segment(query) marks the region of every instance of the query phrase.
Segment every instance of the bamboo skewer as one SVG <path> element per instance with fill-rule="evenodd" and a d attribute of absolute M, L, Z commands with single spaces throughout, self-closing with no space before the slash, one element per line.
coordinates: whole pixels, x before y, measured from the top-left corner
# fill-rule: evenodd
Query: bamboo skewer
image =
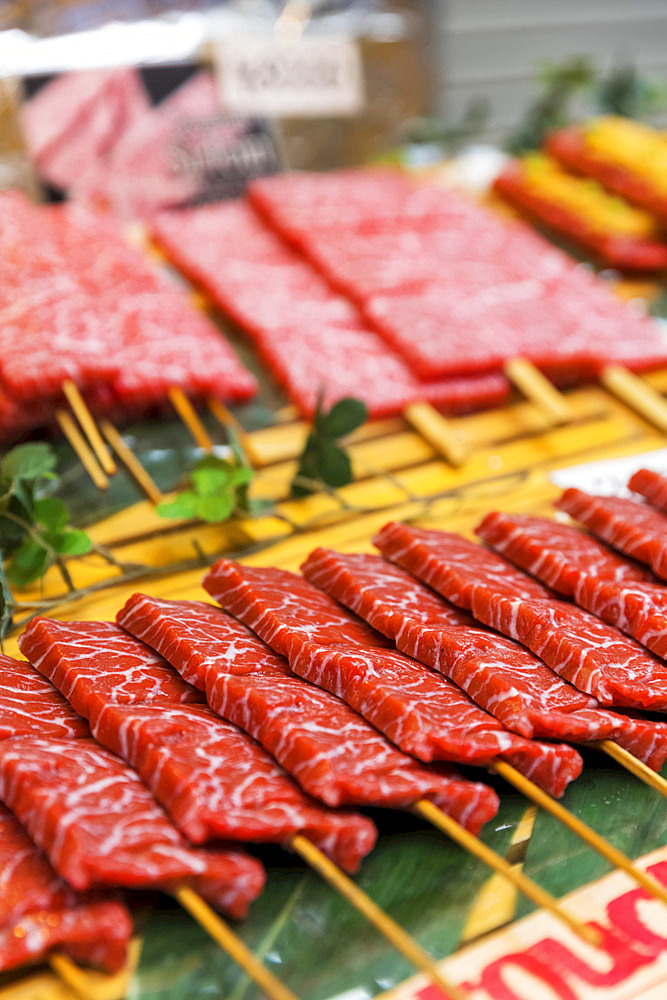
<path fill-rule="evenodd" d="M 108 479 L 75 423 L 70 413 L 64 409 L 57 409 L 54 415 L 63 433 L 77 455 L 96 487 L 101 490 L 108 490 L 109 483 Z"/>
<path fill-rule="evenodd" d="M 73 412 L 76 417 L 87 440 L 101 467 L 107 475 L 114 475 L 116 468 L 114 461 L 107 448 L 87 405 L 78 388 L 72 380 L 68 379 L 62 383 L 62 390 Z"/>
<path fill-rule="evenodd" d="M 549 912 L 561 922 L 566 924 L 577 936 L 593 946 L 599 946 L 602 942 L 598 932 L 582 923 L 563 909 L 555 898 L 531 879 L 445 813 L 429 800 L 423 799 L 415 804 L 414 811 L 496 872 L 503 876 L 532 901 Z"/>
<path fill-rule="evenodd" d="M 101 419 L 100 427 L 105 437 L 118 456 L 128 469 L 153 504 L 157 505 L 164 499 L 162 494 L 155 482 L 125 442 L 122 436 L 114 426 L 107 419 Z"/>
<path fill-rule="evenodd" d="M 63 954 L 54 954 L 48 957 L 48 963 L 54 973 L 82 1000 L 95 1000 L 96 992 L 84 971 L 67 956 Z"/>
<path fill-rule="evenodd" d="M 307 838 L 301 834 L 295 834 L 290 841 L 290 846 L 309 865 L 316 871 L 354 907 L 368 919 L 382 935 L 391 942 L 404 957 L 432 979 L 451 1000 L 466 1000 L 465 994 L 457 987 L 447 982 L 438 970 L 433 960 L 409 934 L 387 914 L 334 863 Z"/>
<path fill-rule="evenodd" d="M 168 392 L 168 397 L 177 413 L 192 435 L 196 443 L 204 450 L 210 453 L 213 449 L 213 443 L 191 402 L 182 389 L 177 386 L 172 386 Z"/>
<path fill-rule="evenodd" d="M 667 888 L 661 885 L 657 880 L 634 865 L 629 858 L 586 824 L 510 765 L 503 761 L 495 760 L 492 766 L 494 770 L 522 793 L 551 814 L 565 825 L 613 866 L 623 870 L 629 875 L 654 897 L 667 904 Z"/>
<path fill-rule="evenodd" d="M 216 942 L 249 976 L 271 1000 L 297 1000 L 295 994 L 280 982 L 269 969 L 265 967 L 201 896 L 189 887 L 181 886 L 174 890 L 174 896 L 180 904 Z"/>
<path fill-rule="evenodd" d="M 407 406 L 403 412 L 403 416 L 414 428 L 427 441 L 454 466 L 459 467 L 465 464 L 469 456 L 469 449 L 464 436 L 454 429 L 448 420 L 427 402 L 416 402 Z"/>
<path fill-rule="evenodd" d="M 646 784 L 667 799 L 667 781 L 658 773 L 653 770 L 627 750 L 611 740 L 603 740 L 598 743 L 597 747 Z"/>
<path fill-rule="evenodd" d="M 663 432 L 667 434 L 667 401 L 649 382 L 625 368 L 617 365 L 611 365 L 604 368 L 600 375 L 600 380 L 604 387 L 641 416 Z"/>
<path fill-rule="evenodd" d="M 506 376 L 519 390 L 540 412 L 551 427 L 568 422 L 572 417 L 567 400 L 541 372 L 538 368 L 525 358 L 521 357 L 514 357 L 505 362 L 503 369 Z"/>
<path fill-rule="evenodd" d="M 249 462 L 254 469 L 264 464 L 262 457 L 254 445 L 251 435 L 247 434 L 245 430 L 237 419 L 217 397 L 209 397 L 207 404 L 210 411 L 224 428 L 233 427 L 243 450 Z"/>

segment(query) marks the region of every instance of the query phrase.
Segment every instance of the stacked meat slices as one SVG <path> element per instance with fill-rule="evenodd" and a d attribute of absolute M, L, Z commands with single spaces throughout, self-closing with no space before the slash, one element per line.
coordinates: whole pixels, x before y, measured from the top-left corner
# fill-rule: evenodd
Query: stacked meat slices
<path fill-rule="evenodd" d="M 78 893 L 101 887 L 154 888 L 168 890 L 181 883 L 192 885 L 216 907 L 240 918 L 264 886 L 264 870 L 256 860 L 240 852 L 220 848 L 205 850 L 192 848 L 171 823 L 133 770 L 90 738 L 87 726 L 50 684 L 25 663 L 3 656 L 0 662 L 0 799 L 16 816 L 36 844 L 41 847 L 58 874 Z"/>
<path fill-rule="evenodd" d="M 667 756 L 667 727 L 603 710 L 593 698 L 578 691 L 523 647 L 490 631 L 477 627 L 470 615 L 448 603 L 403 570 L 376 556 L 338 553 L 317 548 L 302 567 L 306 577 L 394 641 L 399 649 L 456 682 L 473 700 L 511 730 L 526 737 L 538 737 L 582 743 L 613 739 L 652 767 L 659 769 Z"/>
<path fill-rule="evenodd" d="M 326 406 L 350 394 L 364 401 L 372 418 L 396 413 L 415 400 L 426 400 L 453 414 L 502 403 L 507 395 L 507 383 L 499 373 L 423 381 L 399 355 L 366 325 L 350 302 L 335 292 L 301 255 L 291 249 L 267 227 L 248 204 L 241 202 L 213 205 L 161 214 L 154 225 L 154 235 L 176 265 L 205 289 L 224 312 L 251 336 L 261 355 L 303 414 L 312 415 L 321 390 Z"/>
<path fill-rule="evenodd" d="M 285 571 L 274 569 L 251 570 L 228 560 L 220 560 L 205 578 L 204 585 L 224 607 L 249 625 L 277 651 L 286 656 L 294 672 L 339 696 L 402 749 L 425 761 L 436 759 L 484 765 L 499 757 L 507 761 L 557 797 L 581 771 L 581 758 L 570 746 L 533 743 L 506 731 L 501 724 L 478 708 L 458 687 L 405 656 L 388 649 L 381 636 L 350 615 L 308 581 Z"/>
<path fill-rule="evenodd" d="M 0 346 L 0 433 L 6 438 L 49 420 L 60 398 L 62 382 L 69 377 L 85 392 L 94 412 L 124 416 L 164 402 L 169 387 L 176 384 L 195 397 L 213 395 L 228 401 L 247 399 L 256 390 L 255 380 L 241 365 L 213 325 L 190 307 L 183 293 L 149 266 L 142 254 L 126 243 L 115 221 L 73 207 L 38 207 L 29 203 L 22 195 L 10 192 L 0 197 Z"/>
<path fill-rule="evenodd" d="M 460 607 L 470 610 L 477 619 L 525 645 L 557 673 L 584 693 L 593 695 L 602 705 L 667 711 L 667 668 L 638 644 L 587 612 L 555 598 L 542 586 L 493 553 L 457 535 L 394 523 L 385 526 L 375 541 L 381 552 Z"/>
<path fill-rule="evenodd" d="M 397 350 L 422 380 L 499 369 L 505 360 L 520 355 L 529 358 L 557 382 L 595 376 L 601 366 L 614 362 L 640 369 L 663 363 L 666 355 L 657 325 L 620 302 L 603 283 L 521 224 L 502 221 L 496 214 L 446 189 L 412 184 L 408 178 L 391 172 L 350 170 L 336 173 L 277 175 L 252 182 L 250 200 L 282 235 L 299 247 L 332 282 L 356 302 L 370 326 Z"/>
<path fill-rule="evenodd" d="M 495 792 L 481 784 L 467 781 L 446 765 L 424 766 L 401 752 L 363 718 L 336 697 L 305 682 L 291 672 L 285 659 L 272 651 L 244 625 L 210 605 L 198 602 L 163 601 L 140 594 L 132 596 L 117 616 L 120 624 L 164 654 L 183 677 L 205 692 L 209 705 L 223 717 L 237 724 L 261 743 L 299 783 L 304 791 L 331 805 L 360 805 L 408 808 L 421 798 L 429 798 L 460 823 L 475 832 L 496 813 L 498 802 Z"/>
<path fill-rule="evenodd" d="M 127 946 L 132 930 L 132 924 L 126 908 L 119 901 L 77 894 L 55 873 L 44 856 L 28 837 L 9 810 L 0 804 L 0 972 L 38 961 L 54 949 L 64 949 L 74 960 L 116 972 L 124 964 Z"/>
<path fill-rule="evenodd" d="M 291 836 L 302 831 L 347 870 L 354 871 L 374 844 L 376 835 L 372 822 L 352 812 L 332 812 L 305 796 L 256 742 L 232 724 L 224 722 L 204 704 L 202 695 L 187 683 L 153 650 L 110 622 L 62 622 L 39 618 L 30 624 L 20 640 L 21 650 L 89 722 L 94 738 L 133 766 L 181 831 L 193 844 L 222 839 L 275 842 L 288 846 Z"/>

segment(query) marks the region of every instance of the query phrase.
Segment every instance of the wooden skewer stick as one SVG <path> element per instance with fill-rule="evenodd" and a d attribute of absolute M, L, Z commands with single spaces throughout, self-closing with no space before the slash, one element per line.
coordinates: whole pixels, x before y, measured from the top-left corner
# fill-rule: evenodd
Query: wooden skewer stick
<path fill-rule="evenodd" d="M 627 873 L 654 897 L 667 904 L 667 888 L 663 886 L 652 876 L 635 866 L 628 857 L 619 850 L 536 785 L 505 762 L 495 759 L 492 768 L 521 792 L 560 821 L 611 864 Z"/>
<path fill-rule="evenodd" d="M 196 443 L 207 452 L 213 451 L 213 443 L 191 402 L 182 389 L 177 386 L 172 386 L 168 392 L 168 397 L 179 416 L 192 435 Z"/>
<path fill-rule="evenodd" d="M 417 968 L 428 975 L 444 992 L 452 1000 L 466 1000 L 465 994 L 457 987 L 447 982 L 438 970 L 433 960 L 409 934 L 387 914 L 334 863 L 306 837 L 296 833 L 291 839 L 290 846 L 309 865 L 338 891 L 354 907 L 361 913 Z"/>
<path fill-rule="evenodd" d="M 53 972 L 82 1000 L 95 1000 L 96 992 L 85 972 L 67 956 L 63 954 L 54 954 L 49 957 L 48 962 Z"/>
<path fill-rule="evenodd" d="M 579 938 L 596 947 L 602 943 L 601 938 L 596 930 L 583 924 L 561 907 L 555 898 L 531 879 L 445 813 L 429 800 L 421 799 L 414 807 L 414 811 L 452 839 L 462 847 L 509 881 L 526 896 L 539 906 L 550 912 L 556 918 L 567 925 Z"/>
<path fill-rule="evenodd" d="M 115 463 L 106 446 L 87 405 L 78 388 L 73 381 L 67 379 L 62 384 L 63 393 L 76 417 L 87 440 L 104 472 L 108 475 L 113 475 L 116 471 Z"/>
<path fill-rule="evenodd" d="M 269 969 L 265 967 L 201 896 L 189 887 L 180 885 L 174 892 L 175 898 L 216 942 L 247 974 L 271 1000 L 297 1000 L 295 994 L 280 982 Z"/>
<path fill-rule="evenodd" d="M 245 430 L 237 419 L 219 399 L 215 397 L 210 397 L 207 401 L 208 407 L 215 417 L 224 428 L 231 427 L 234 429 L 246 456 L 251 465 L 256 468 L 264 464 L 262 457 L 254 445 L 251 435 L 247 434 Z"/>
<path fill-rule="evenodd" d="M 108 489 L 109 481 L 75 423 L 70 413 L 63 409 L 56 409 L 55 416 L 61 429 L 97 488 L 101 490 Z"/>
<path fill-rule="evenodd" d="M 663 432 L 667 434 L 667 400 L 652 386 L 645 380 L 622 366 L 611 365 L 604 368 L 599 377 L 603 386 L 632 409 Z"/>
<path fill-rule="evenodd" d="M 550 426 L 556 426 L 572 420 L 572 414 L 567 400 L 541 372 L 538 368 L 525 358 L 521 357 L 514 357 L 505 362 L 503 369 L 506 376 L 519 390 L 540 412 Z"/>
<path fill-rule="evenodd" d="M 465 464 L 469 456 L 469 449 L 464 436 L 454 429 L 449 421 L 427 402 L 417 402 L 409 405 L 403 410 L 403 416 L 425 440 L 454 466 L 459 467 Z"/>
<path fill-rule="evenodd" d="M 157 505 L 165 498 L 152 478 L 125 442 L 122 436 L 114 426 L 107 419 L 101 419 L 100 427 L 106 439 L 153 504 Z"/>
<path fill-rule="evenodd" d="M 667 781 L 658 773 L 653 770 L 627 750 L 611 740 L 603 740 L 597 744 L 597 747 L 624 767 L 631 773 L 663 796 L 667 798 Z"/>

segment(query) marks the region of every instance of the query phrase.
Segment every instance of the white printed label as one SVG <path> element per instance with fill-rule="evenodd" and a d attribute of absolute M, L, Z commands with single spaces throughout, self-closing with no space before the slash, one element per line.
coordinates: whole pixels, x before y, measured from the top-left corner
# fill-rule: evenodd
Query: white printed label
<path fill-rule="evenodd" d="M 621 496 L 637 498 L 627 487 L 628 479 L 641 468 L 647 468 L 667 476 L 667 449 L 662 448 L 652 451 L 614 459 L 605 459 L 549 472 L 549 479 L 562 489 L 575 488 L 598 495 L 611 496 Z"/>
<path fill-rule="evenodd" d="M 288 41 L 272 38 L 263 39 L 238 37 L 221 42 L 217 50 L 217 67 L 221 97 L 226 110 L 235 114 L 281 117 L 349 116 L 358 112 L 363 104 L 363 74 L 361 57 L 358 45 L 350 40 L 335 38 L 303 38 L 297 41 Z"/>

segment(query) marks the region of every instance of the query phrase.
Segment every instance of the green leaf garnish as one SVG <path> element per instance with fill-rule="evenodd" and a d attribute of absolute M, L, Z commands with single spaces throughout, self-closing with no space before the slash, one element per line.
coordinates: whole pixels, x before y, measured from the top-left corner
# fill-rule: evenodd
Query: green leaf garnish
<path fill-rule="evenodd" d="M 208 455 L 198 461 L 190 474 L 190 488 L 183 491 L 172 501 L 159 504 L 156 509 L 159 515 L 167 518 L 200 519 L 208 523 L 219 523 L 226 520 L 237 511 L 253 512 L 248 495 L 248 487 L 254 475 L 253 469 L 248 464 L 237 437 L 233 434 L 230 438 L 232 454 L 232 461 Z"/>
<path fill-rule="evenodd" d="M 295 497 L 303 497 L 315 491 L 318 483 L 337 489 L 353 481 L 353 475 L 350 460 L 344 448 L 340 445 L 339 440 L 363 424 L 367 418 L 367 408 L 363 402 L 348 396 L 334 404 L 328 412 L 324 412 L 322 405 L 322 393 L 320 393 L 312 427 L 299 460 L 297 471 L 291 485 L 291 494 Z"/>

